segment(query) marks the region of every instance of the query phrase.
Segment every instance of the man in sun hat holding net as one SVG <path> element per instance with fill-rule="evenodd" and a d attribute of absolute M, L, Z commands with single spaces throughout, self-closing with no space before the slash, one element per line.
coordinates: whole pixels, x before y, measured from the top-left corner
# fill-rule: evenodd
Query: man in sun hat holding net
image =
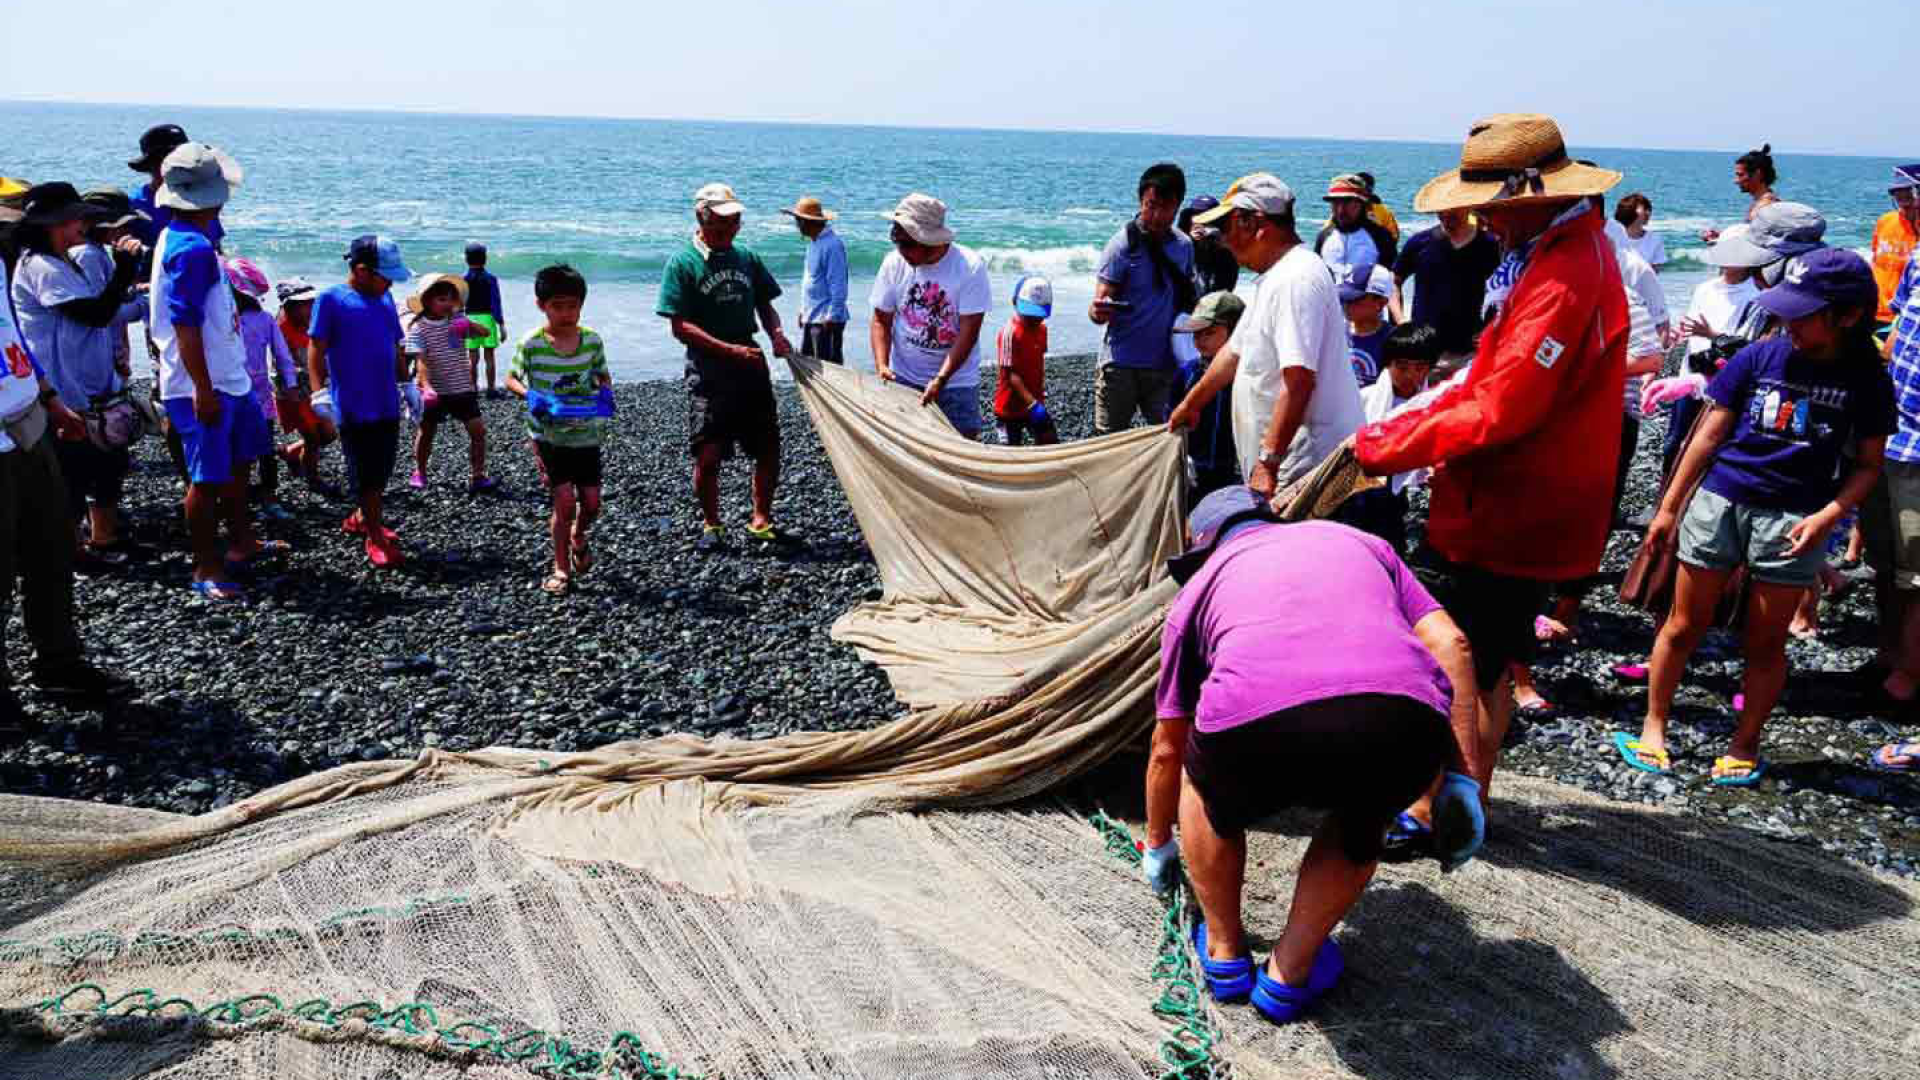
<path fill-rule="evenodd" d="M 1481 335 L 1469 372 L 1427 405 L 1360 428 L 1354 449 L 1365 472 L 1380 477 L 1429 466 L 1434 469 L 1423 578 L 1468 637 L 1478 680 L 1483 758 L 1490 773 L 1512 714 L 1508 667 L 1532 657 L 1535 620 L 1553 582 L 1582 578 L 1596 571 L 1608 537 L 1629 323 L 1625 292 L 1601 214 L 1590 198 L 1616 186 L 1621 174 L 1571 160 L 1556 122 L 1538 114 L 1502 114 L 1474 123 L 1463 148 L 1460 167 L 1427 183 L 1414 202 L 1423 214 L 1471 208 L 1503 247 L 1518 256 L 1520 269 L 1501 311 Z M 1431 815 L 1424 798 L 1396 825 L 1393 839 L 1404 854 L 1419 854 L 1426 846 Z"/>

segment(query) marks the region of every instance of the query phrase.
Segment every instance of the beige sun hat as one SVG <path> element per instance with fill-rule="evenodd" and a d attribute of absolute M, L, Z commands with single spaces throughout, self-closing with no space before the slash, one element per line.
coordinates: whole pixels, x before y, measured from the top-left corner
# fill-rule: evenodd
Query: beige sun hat
<path fill-rule="evenodd" d="M 424 298 L 434 287 L 443 282 L 451 284 L 456 290 L 458 303 L 464 307 L 468 291 L 466 283 L 462 277 L 445 273 L 433 273 L 420 277 L 412 294 L 407 298 L 406 305 L 408 311 L 415 314 L 424 313 Z"/>
<path fill-rule="evenodd" d="M 1558 123 L 1543 114 L 1499 114 L 1477 121 L 1470 129 L 1461 154 L 1460 167 L 1428 182 L 1414 198 L 1415 210 L 1424 213 L 1473 208 L 1495 203 L 1508 204 L 1603 195 L 1623 179 L 1619 172 L 1578 163 L 1569 157 Z"/>
<path fill-rule="evenodd" d="M 897 224 L 917 243 L 930 246 L 951 243 L 955 237 L 954 231 L 946 225 L 947 207 L 942 201 L 930 195 L 915 192 L 907 195 L 887 217 Z"/>
<path fill-rule="evenodd" d="M 782 210 L 784 214 L 802 220 L 817 222 L 829 222 L 837 218 L 837 213 L 825 209 L 818 197 L 804 196 L 797 200 L 793 207 Z"/>

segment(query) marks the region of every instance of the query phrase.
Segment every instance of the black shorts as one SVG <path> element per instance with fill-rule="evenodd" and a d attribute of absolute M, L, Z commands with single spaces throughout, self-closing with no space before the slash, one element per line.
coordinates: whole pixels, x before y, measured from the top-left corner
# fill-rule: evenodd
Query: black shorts
<path fill-rule="evenodd" d="M 724 394 L 716 395 L 699 392 L 690 384 L 688 393 L 690 445 L 696 457 L 704 445 L 719 445 L 723 461 L 734 456 L 736 447 L 755 459 L 778 454 L 780 445 L 777 411 L 770 383 L 759 386 L 749 385 Z"/>
<path fill-rule="evenodd" d="M 809 323 L 802 325 L 801 353 L 823 361 L 839 364 L 843 363 L 843 341 L 846 323 Z"/>
<path fill-rule="evenodd" d="M 481 418 L 481 412 L 478 392 L 438 395 L 433 404 L 425 407 L 422 420 L 422 424 L 436 424 L 447 418 L 465 423 Z"/>
<path fill-rule="evenodd" d="M 1450 562 L 1429 548 L 1422 548 L 1409 562 L 1417 577 L 1463 632 L 1471 649 L 1480 691 L 1493 690 L 1511 663 L 1530 663 L 1538 649 L 1533 622 L 1544 609 L 1552 586 L 1548 582 L 1508 576 Z"/>
<path fill-rule="evenodd" d="M 543 480 L 549 490 L 565 485 L 587 488 L 600 488 L 603 477 L 603 460 L 602 449 L 599 445 L 578 447 L 556 445 L 535 439 L 533 444 Z"/>
<path fill-rule="evenodd" d="M 1453 743 L 1449 718 L 1425 703 L 1398 695 L 1371 693 L 1339 696 L 1296 706 L 1223 731 L 1210 733 L 1191 728 L 1184 756 L 1184 770 L 1202 799 L 1209 822 L 1221 837 L 1237 841 L 1254 822 L 1287 807 L 1324 808 L 1341 826 L 1343 850 L 1358 864 L 1378 860 L 1388 824 L 1430 786 L 1449 759 Z"/>
<path fill-rule="evenodd" d="M 86 513 L 89 501 L 106 505 L 116 505 L 120 502 L 131 463 L 131 454 L 128 449 L 102 450 L 89 440 L 71 441 L 56 438 L 51 440 L 68 492 L 70 513 L 76 519 Z"/>
<path fill-rule="evenodd" d="M 398 444 L 399 423 L 397 419 L 361 423 L 341 424 L 338 428 L 349 491 L 357 495 L 384 491 L 391 479 L 396 460 Z"/>
<path fill-rule="evenodd" d="M 1054 445 L 1060 442 L 1056 424 L 1051 420 L 1036 424 L 1024 417 L 995 417 L 1002 443 L 1014 447 L 1030 442 L 1036 445 Z"/>

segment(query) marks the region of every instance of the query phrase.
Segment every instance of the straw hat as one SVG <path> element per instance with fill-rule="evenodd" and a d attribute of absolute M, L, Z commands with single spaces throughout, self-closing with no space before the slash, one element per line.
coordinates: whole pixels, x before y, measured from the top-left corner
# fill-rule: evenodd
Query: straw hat
<path fill-rule="evenodd" d="M 818 198 L 811 196 L 805 196 L 798 199 L 792 208 L 784 210 L 781 212 L 797 219 L 815 222 L 829 222 L 838 218 L 836 213 L 825 209 Z"/>
<path fill-rule="evenodd" d="M 1422 188 L 1414 200 L 1415 210 L 1425 213 L 1479 207 L 1494 203 L 1509 204 L 1577 198 L 1603 194 L 1620 182 L 1621 173 L 1575 162 L 1568 157 L 1561 131 L 1551 117 L 1535 114 L 1499 114 L 1474 123 L 1462 149 L 1460 168 L 1437 177 Z"/>
<path fill-rule="evenodd" d="M 416 288 L 406 301 L 408 311 L 415 314 L 421 314 L 424 310 L 424 296 L 436 286 L 444 282 L 450 284 L 455 288 L 459 305 L 464 305 L 467 297 L 467 287 L 464 279 L 459 276 L 443 273 L 435 273 L 422 276 L 418 281 Z"/>

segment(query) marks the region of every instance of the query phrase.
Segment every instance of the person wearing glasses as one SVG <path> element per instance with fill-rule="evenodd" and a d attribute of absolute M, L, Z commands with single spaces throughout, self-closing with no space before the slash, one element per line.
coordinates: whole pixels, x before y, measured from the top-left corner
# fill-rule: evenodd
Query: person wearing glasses
<path fill-rule="evenodd" d="M 955 232 L 946 225 L 947 206 L 934 196 L 915 192 L 902 199 L 891 216 L 894 250 L 883 259 L 869 298 L 874 313 L 869 335 L 877 375 L 920 392 L 923 405 L 937 405 L 959 434 L 969 439 L 977 439 L 982 427 L 979 404 L 980 339 L 985 316 L 991 305 L 991 286 L 984 258 L 955 242 Z"/>

